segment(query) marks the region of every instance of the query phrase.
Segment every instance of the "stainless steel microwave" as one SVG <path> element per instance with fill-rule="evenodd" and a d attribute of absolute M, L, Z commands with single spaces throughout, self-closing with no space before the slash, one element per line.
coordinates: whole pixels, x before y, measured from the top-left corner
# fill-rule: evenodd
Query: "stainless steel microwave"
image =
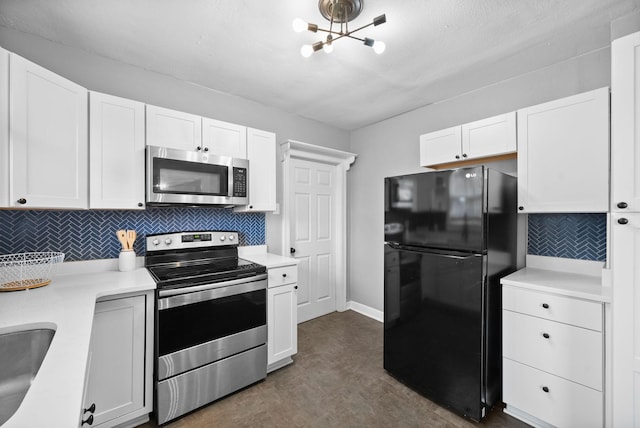
<path fill-rule="evenodd" d="M 146 146 L 146 201 L 149 206 L 185 205 L 192 206 L 205 205 L 232 206 L 248 204 L 248 160 L 223 156 L 218 156 L 204 152 L 181 150 L 155 146 Z"/>

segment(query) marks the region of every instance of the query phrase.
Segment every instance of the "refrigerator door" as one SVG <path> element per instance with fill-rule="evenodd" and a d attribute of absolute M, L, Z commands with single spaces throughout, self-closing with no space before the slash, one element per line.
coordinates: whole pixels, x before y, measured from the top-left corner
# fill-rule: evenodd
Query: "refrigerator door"
<path fill-rule="evenodd" d="M 400 381 L 434 401 L 458 413 L 479 421 L 484 416 L 483 399 L 484 372 L 483 367 L 483 256 L 477 254 L 422 252 L 397 249 L 387 245 L 385 249 L 384 310 L 384 368 Z"/>
<path fill-rule="evenodd" d="M 481 252 L 484 248 L 484 215 L 485 209 L 484 166 L 431 172 L 385 178 L 385 241 L 405 246 L 437 248 Z"/>

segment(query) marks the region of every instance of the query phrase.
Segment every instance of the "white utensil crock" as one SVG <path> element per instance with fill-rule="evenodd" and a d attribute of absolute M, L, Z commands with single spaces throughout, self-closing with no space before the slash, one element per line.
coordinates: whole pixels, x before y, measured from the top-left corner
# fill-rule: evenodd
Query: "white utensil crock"
<path fill-rule="evenodd" d="M 119 255 L 119 261 L 118 265 L 120 271 L 124 272 L 131 271 L 135 269 L 136 261 L 136 256 L 135 251 L 131 250 L 122 250 Z"/>

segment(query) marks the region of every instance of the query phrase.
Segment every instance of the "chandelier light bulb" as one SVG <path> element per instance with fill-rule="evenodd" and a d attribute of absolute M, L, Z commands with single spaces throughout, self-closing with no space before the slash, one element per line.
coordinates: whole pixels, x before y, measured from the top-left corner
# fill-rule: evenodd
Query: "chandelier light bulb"
<path fill-rule="evenodd" d="M 307 30 L 308 25 L 305 21 L 300 18 L 295 18 L 292 23 L 293 30 L 296 32 L 303 32 L 303 31 Z"/>
<path fill-rule="evenodd" d="M 310 57 L 313 53 L 314 51 L 312 46 L 307 44 L 308 45 L 303 45 L 300 51 L 302 56 L 306 58 Z"/>
<path fill-rule="evenodd" d="M 375 41 L 372 47 L 372 48 L 376 54 L 381 54 L 385 51 L 386 47 L 385 43 L 380 41 Z"/>

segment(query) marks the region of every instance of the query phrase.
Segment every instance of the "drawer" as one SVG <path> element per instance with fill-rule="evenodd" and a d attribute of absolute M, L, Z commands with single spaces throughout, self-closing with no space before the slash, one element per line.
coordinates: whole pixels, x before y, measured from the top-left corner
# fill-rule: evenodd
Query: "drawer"
<path fill-rule="evenodd" d="M 578 327 L 508 311 L 503 311 L 503 356 L 587 386 L 597 390 L 603 390 L 603 338 L 601 333 Z"/>
<path fill-rule="evenodd" d="M 505 309 L 551 320 L 565 323 L 587 328 L 598 331 L 602 331 L 603 318 L 602 311 L 602 304 L 597 302 L 593 302 L 562 296 L 539 292 L 508 286 L 503 286 L 503 309 Z"/>
<path fill-rule="evenodd" d="M 297 265 L 291 265 L 293 266 L 288 266 L 268 269 L 268 287 L 270 288 L 282 285 L 296 283 L 297 281 Z"/>
<path fill-rule="evenodd" d="M 507 405 L 506 412 L 512 406 L 557 427 L 576 427 L 587 428 L 603 426 L 603 394 L 592 389 L 544 372 L 510 360 L 506 358 L 503 361 L 503 400 Z M 543 387 L 547 388 L 548 392 L 543 391 Z"/>

